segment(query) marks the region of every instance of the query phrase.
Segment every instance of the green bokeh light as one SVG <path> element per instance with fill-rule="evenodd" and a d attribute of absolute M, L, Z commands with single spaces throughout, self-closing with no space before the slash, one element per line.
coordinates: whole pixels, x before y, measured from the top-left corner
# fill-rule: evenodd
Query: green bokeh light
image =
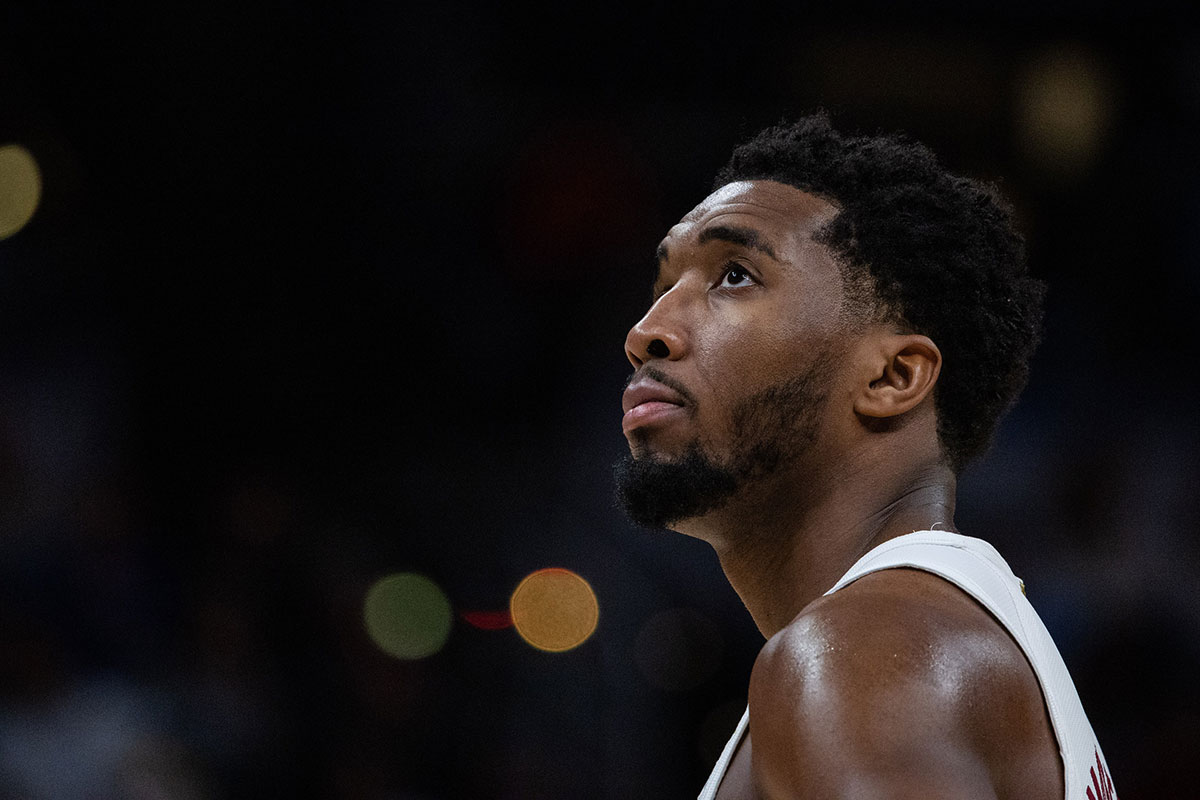
<path fill-rule="evenodd" d="M 445 594 L 435 582 L 428 578 L 414 573 L 398 573 L 380 579 L 368 590 L 364 604 L 364 618 L 367 632 L 378 647 L 396 658 L 410 660 L 425 658 L 437 652 L 443 647 L 452 627 L 453 616 L 450 604 Z"/>
<path fill-rule="evenodd" d="M 33 216 L 41 199 L 42 187 L 41 174 L 34 156 L 25 148 L 16 144 L 0 144 L 0 240 L 14 235 L 24 227 Z"/>

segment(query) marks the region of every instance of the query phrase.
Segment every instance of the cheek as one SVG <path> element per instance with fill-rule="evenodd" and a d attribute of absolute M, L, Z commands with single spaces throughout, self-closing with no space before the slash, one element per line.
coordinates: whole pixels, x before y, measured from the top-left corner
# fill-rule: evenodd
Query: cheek
<path fill-rule="evenodd" d="M 829 309 L 823 298 L 788 295 L 775 302 L 748 302 L 727 306 L 701 330 L 694 330 L 693 346 L 696 386 L 702 401 L 697 418 L 709 436 L 718 438 L 729 423 L 734 408 L 748 396 L 803 374 L 821 353 L 829 352 L 835 335 L 836 309 Z"/>
<path fill-rule="evenodd" d="M 697 414 L 697 420 L 704 440 L 712 444 L 723 444 L 728 437 L 735 411 L 748 397 L 799 374 L 807 362 L 806 350 L 794 341 L 763 331 L 750 332 L 743 328 L 726 331 L 726 335 L 697 351 L 696 367 L 697 387 L 701 401 Z"/>
<path fill-rule="evenodd" d="M 792 323 L 771 325 L 751 324 L 728 326 L 696 345 L 697 370 L 708 391 L 717 397 L 726 399 L 743 396 L 789 379 L 803 372 L 816 354 L 829 348 L 828 334 Z"/>

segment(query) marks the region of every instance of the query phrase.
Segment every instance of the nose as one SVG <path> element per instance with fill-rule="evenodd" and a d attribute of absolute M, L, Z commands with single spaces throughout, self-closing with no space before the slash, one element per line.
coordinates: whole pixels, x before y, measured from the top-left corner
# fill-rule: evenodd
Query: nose
<path fill-rule="evenodd" d="M 672 292 L 668 291 L 655 302 L 640 321 L 633 326 L 627 336 L 625 344 L 626 356 L 636 369 L 651 359 L 679 360 L 687 353 L 687 340 L 676 299 L 671 297 Z"/>

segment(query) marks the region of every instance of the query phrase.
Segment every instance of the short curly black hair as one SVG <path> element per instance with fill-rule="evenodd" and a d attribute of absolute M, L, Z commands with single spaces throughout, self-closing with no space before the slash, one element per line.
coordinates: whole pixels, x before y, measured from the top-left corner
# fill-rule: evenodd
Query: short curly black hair
<path fill-rule="evenodd" d="M 930 150 L 901 134 L 845 135 L 835 130 L 828 114 L 824 111 L 767 128 L 737 148 L 715 178 L 714 189 L 735 181 L 770 179 L 824 197 L 840 210 L 816 237 L 837 256 L 850 297 L 866 302 L 865 310 L 932 338 L 943 354 L 943 366 L 934 394 L 940 444 L 948 464 L 957 472 L 987 449 L 997 424 L 1027 382 L 1031 357 L 1040 339 L 1045 285 L 1027 273 L 1023 237 L 1014 227 L 1011 208 L 992 185 L 947 173 Z"/>

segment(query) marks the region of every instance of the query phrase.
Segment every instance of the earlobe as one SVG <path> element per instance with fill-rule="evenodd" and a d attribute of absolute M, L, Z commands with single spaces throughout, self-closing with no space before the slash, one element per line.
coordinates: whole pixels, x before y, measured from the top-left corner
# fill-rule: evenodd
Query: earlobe
<path fill-rule="evenodd" d="M 879 419 L 899 416 L 916 407 L 931 393 L 940 372 L 941 353 L 930 338 L 917 334 L 893 334 L 880 341 L 880 348 L 875 352 L 869 381 L 856 398 L 854 409 L 860 415 Z"/>

